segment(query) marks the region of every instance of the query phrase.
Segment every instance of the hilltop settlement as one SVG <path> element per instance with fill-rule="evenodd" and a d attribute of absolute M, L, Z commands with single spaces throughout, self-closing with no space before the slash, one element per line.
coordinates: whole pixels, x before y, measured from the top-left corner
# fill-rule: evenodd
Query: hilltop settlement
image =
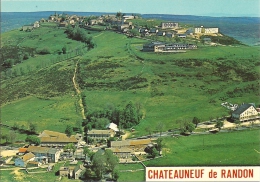
<path fill-rule="evenodd" d="M 221 105 L 216 104 L 216 98 L 206 102 L 212 103 L 217 108 L 226 109 L 229 114 L 203 121 L 196 117 L 191 121 L 178 122 L 178 127 L 167 127 L 161 122 L 152 129 L 149 123 L 145 129 L 146 134 L 140 134 L 136 127 L 147 116 L 152 115 L 149 110 L 141 111 L 141 104 L 129 102 L 125 107 L 121 105 L 120 107 L 108 105 L 107 109 L 87 112 L 86 96 L 80 90 L 79 85 L 87 74 L 76 79 L 76 75 L 85 68 L 79 66 L 79 56 L 83 55 L 81 48 L 75 47 L 75 56 L 70 56 L 69 50 L 65 47 L 59 52 L 55 53 L 59 57 L 55 61 L 50 57 L 45 58 L 57 64 L 63 60 L 73 58 L 72 62 L 66 63 L 66 67 L 60 67 L 73 78 L 73 85 L 76 90 L 75 94 L 70 94 L 71 98 L 77 98 L 74 104 L 82 120 L 73 127 L 68 124 L 63 132 L 46 129 L 44 123 L 37 130 L 34 122 L 28 121 L 28 128 L 10 124 L 6 121 L 1 121 L 1 126 L 11 132 L 6 135 L 1 135 L 2 146 L 0 160 L 1 170 L 21 170 L 25 180 L 27 175 L 40 173 L 48 180 L 48 175 L 58 180 L 83 180 L 87 179 L 117 181 L 121 172 L 133 172 L 134 170 L 119 169 L 119 165 L 125 166 L 129 164 L 141 165 L 135 170 L 144 172 L 145 166 L 144 162 L 156 160 L 164 158 L 172 152 L 165 147 L 164 138 L 168 137 L 176 139 L 176 144 L 179 138 L 197 135 L 208 135 L 242 129 L 250 129 L 259 126 L 259 118 L 260 108 L 254 103 L 248 103 L 234 104 L 227 102 L 228 98 L 222 98 Z M 30 34 L 43 26 L 64 31 L 66 36 L 73 40 L 80 41 L 83 46 L 82 50 L 88 51 L 100 45 L 94 44 L 91 38 L 84 36 L 88 33 L 81 31 L 111 32 L 130 40 L 135 38 L 143 41 L 137 46 L 139 54 L 144 53 L 148 55 L 177 55 L 199 50 L 201 46 L 214 47 L 218 46 L 222 47 L 235 40 L 222 34 L 218 27 L 196 27 L 185 25 L 180 22 L 156 20 L 143 20 L 141 16 L 137 14 L 127 15 L 119 12 L 115 15 L 109 14 L 98 16 L 81 16 L 55 13 L 47 18 L 43 18 L 30 25 L 24 25 L 19 32 Z M 148 89 L 152 91 L 151 98 L 159 97 L 153 105 L 159 104 L 164 93 L 160 88 L 156 89 L 154 85 L 160 84 L 165 86 L 169 82 L 162 80 L 168 75 L 172 75 L 171 82 L 176 82 L 175 76 L 192 77 L 188 74 L 178 74 L 167 72 L 166 74 L 159 72 L 151 82 Z M 123 66 L 116 62 L 111 66 L 106 62 L 101 65 L 100 70 L 94 71 L 95 65 L 88 65 L 89 74 L 98 75 L 92 80 L 103 77 L 96 74 L 96 72 L 103 72 L 103 68 L 111 68 L 110 73 L 113 74 L 117 68 L 122 75 L 127 73 L 121 70 Z M 209 67 L 208 75 L 218 72 L 209 62 L 204 63 L 194 60 L 189 60 L 191 64 L 181 60 L 177 64 L 186 65 L 189 73 L 189 67 Z M 135 88 L 142 88 L 148 86 L 139 84 L 148 80 L 142 77 L 144 61 L 140 58 L 141 72 L 136 76 L 126 76 L 131 85 L 137 83 Z M 11 68 L 21 63 L 13 63 L 9 59 L 3 62 L 2 66 L 5 70 L 7 78 Z M 85 86 L 98 88 L 104 85 L 108 87 L 115 88 L 105 82 L 97 82 L 93 84 L 85 82 Z M 210 76 L 214 83 L 206 82 L 213 87 L 207 92 L 212 96 L 217 92 L 214 86 L 217 76 Z M 25 141 L 16 141 L 15 131 L 27 135 Z M 170 88 L 172 92 L 178 92 L 177 87 L 184 85 L 186 81 L 182 80 Z M 185 86 L 189 89 L 192 87 L 203 90 L 204 86 L 199 86 L 194 83 L 189 83 Z M 129 51 L 132 59 L 138 58 L 138 55 L 133 55 L 127 44 L 123 48 Z M 38 97 L 39 99 L 47 102 L 53 93 L 48 91 L 48 97 Z M 40 49 L 38 53 L 38 58 L 50 53 Z M 121 85 L 122 80 L 112 82 L 118 84 L 122 91 L 128 90 Z M 166 64 L 162 59 L 155 63 L 161 70 L 161 65 Z M 254 80 L 245 73 L 240 79 Z M 196 74 L 196 79 L 203 80 L 201 71 Z M 217 64 L 221 65 L 224 58 L 219 58 Z M 67 70 L 75 64 L 75 72 L 73 67 L 71 73 Z M 145 67 L 150 72 L 156 72 L 150 67 Z M 247 89 L 256 88 L 252 83 Z M 110 59 L 99 55 L 98 59 Z M 60 123 L 70 120 L 64 117 Z M 27 60 L 29 56 L 24 55 L 22 60 Z M 136 90 L 131 90 L 132 95 L 136 95 Z M 98 92 L 96 97 L 105 97 Z M 185 114 L 194 108 L 185 109 Z M 24 96 L 30 96 L 30 93 L 24 92 Z M 173 155 L 180 155 L 175 150 Z M 37 68 L 40 72 L 44 66 Z M 236 70 L 230 72 L 231 77 Z M 23 77 L 22 72 L 24 68 L 19 69 Z M 23 98 L 23 94 L 16 97 Z M 9 74 L 14 76 L 14 71 Z M 59 79 L 64 79 L 59 74 Z M 201 98 L 195 98 L 195 102 Z M 6 106 L 10 103 L 5 101 Z M 42 84 L 41 79 L 38 84 Z M 177 104 L 185 101 L 181 100 Z M 202 144 L 204 148 L 204 138 Z M 32 67 L 27 66 L 28 70 Z M 147 94 L 145 91 L 140 93 Z M 177 110 L 173 112 L 182 112 Z M 186 96 L 190 97 L 191 93 Z M 227 91 L 231 95 L 233 94 Z"/>

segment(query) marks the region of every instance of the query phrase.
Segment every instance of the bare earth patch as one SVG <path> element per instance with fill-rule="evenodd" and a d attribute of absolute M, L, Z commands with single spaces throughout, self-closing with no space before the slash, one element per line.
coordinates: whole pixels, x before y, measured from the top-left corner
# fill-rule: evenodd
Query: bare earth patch
<path fill-rule="evenodd" d="M 0 153 L 0 154 L 2 157 L 15 156 L 16 154 L 17 152 L 18 154 L 18 150 L 2 150 Z"/>

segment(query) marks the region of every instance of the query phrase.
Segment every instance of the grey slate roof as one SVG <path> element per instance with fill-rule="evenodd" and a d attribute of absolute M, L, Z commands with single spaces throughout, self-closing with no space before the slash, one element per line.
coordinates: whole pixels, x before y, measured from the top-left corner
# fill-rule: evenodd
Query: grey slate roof
<path fill-rule="evenodd" d="M 250 107 L 254 105 L 251 104 L 244 104 L 242 105 L 236 109 L 233 113 L 234 114 L 238 114 L 239 115 L 249 108 Z"/>

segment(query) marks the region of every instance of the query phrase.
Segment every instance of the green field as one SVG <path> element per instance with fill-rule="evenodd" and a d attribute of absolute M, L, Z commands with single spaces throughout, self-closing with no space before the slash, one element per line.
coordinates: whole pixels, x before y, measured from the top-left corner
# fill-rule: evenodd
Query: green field
<path fill-rule="evenodd" d="M 240 104 L 243 102 L 254 102 L 259 105 L 258 92 L 258 65 L 256 60 L 259 56 L 259 47 L 237 46 L 219 46 L 215 47 L 205 46 L 200 47 L 196 50 L 188 50 L 186 53 L 174 54 L 167 53 L 163 54 L 148 53 L 142 52 L 139 50 L 146 41 L 141 39 L 131 38 L 111 32 L 101 32 L 94 39 L 97 47 L 84 56 L 80 63 L 82 70 L 79 74 L 83 80 L 81 87 L 85 94 L 89 110 L 103 109 L 108 103 L 118 107 L 124 107 L 130 100 L 134 103 L 141 103 L 143 116 L 140 124 L 136 127 L 135 135 L 144 135 L 144 129 L 149 125 L 155 130 L 157 121 L 160 121 L 164 123 L 166 129 L 177 127 L 176 120 L 190 120 L 195 116 L 205 121 L 212 117 L 214 118 L 229 114 L 227 110 L 219 105 L 226 101 Z"/>
<path fill-rule="evenodd" d="M 183 137 L 177 138 L 164 138 L 163 140 L 165 147 L 163 150 L 165 157 L 153 160 L 146 162 L 144 162 L 146 166 L 243 166 L 260 165 L 260 159 L 259 152 L 260 148 L 259 144 L 260 140 L 259 135 L 260 131 L 258 128 L 253 130 L 242 131 L 238 131 L 227 133 L 223 133 L 204 135 Z"/>

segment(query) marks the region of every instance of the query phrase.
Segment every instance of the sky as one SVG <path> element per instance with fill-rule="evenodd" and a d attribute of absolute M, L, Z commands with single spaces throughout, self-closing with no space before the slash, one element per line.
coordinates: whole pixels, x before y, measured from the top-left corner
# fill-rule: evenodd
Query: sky
<path fill-rule="evenodd" d="M 116 12 L 120 11 L 124 13 L 156 14 L 190 15 L 207 16 L 215 16 L 220 17 L 225 16 L 236 17 L 240 17 L 244 16 L 249 17 L 260 17 L 260 13 L 259 9 L 260 5 L 260 0 L 30 0 L 32 1 L 24 0 L 1 0 L 1 12 L 26 12 L 49 11 L 63 11 L 86 12 Z"/>

